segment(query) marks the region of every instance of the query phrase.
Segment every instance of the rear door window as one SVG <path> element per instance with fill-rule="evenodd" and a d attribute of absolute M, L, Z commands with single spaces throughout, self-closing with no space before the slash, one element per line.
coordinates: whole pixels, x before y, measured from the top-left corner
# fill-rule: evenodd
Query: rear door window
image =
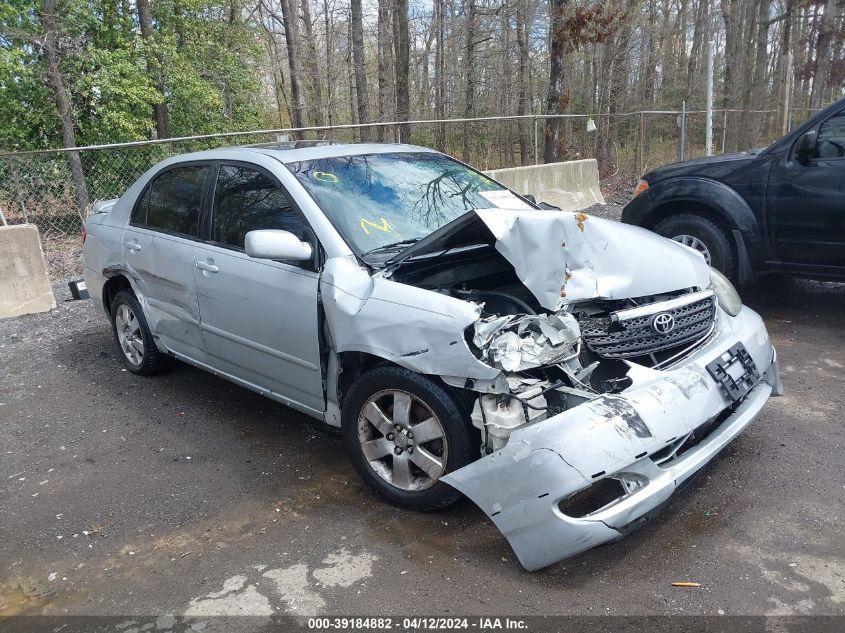
<path fill-rule="evenodd" d="M 212 242 L 243 250 L 246 233 L 253 230 L 268 229 L 277 229 L 289 231 L 300 239 L 304 237 L 304 222 L 287 194 L 271 177 L 259 170 L 237 165 L 221 165 L 215 189 L 211 233 Z"/>
<path fill-rule="evenodd" d="M 150 195 L 150 187 L 147 187 L 143 192 L 136 202 L 131 214 L 130 223 L 135 226 L 144 227 L 147 223 L 147 214 Z"/>
<path fill-rule="evenodd" d="M 150 192 L 147 213 L 147 226 L 151 229 L 191 237 L 199 237 L 199 222 L 203 193 L 209 170 L 209 165 L 189 165 L 170 169 L 157 177 L 150 188 Z"/>

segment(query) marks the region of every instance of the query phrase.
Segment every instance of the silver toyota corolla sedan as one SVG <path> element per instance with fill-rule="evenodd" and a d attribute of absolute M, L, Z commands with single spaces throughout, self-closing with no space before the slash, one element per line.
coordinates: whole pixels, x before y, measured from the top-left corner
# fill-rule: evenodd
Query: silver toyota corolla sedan
<path fill-rule="evenodd" d="M 430 149 L 404 145 L 344 145 L 294 143 L 215 150 L 169 158 L 149 170 L 118 200 L 98 204 L 85 225 L 85 280 L 91 296 L 109 318 L 127 370 L 144 376 L 158 373 L 175 357 L 340 428 L 351 461 L 364 480 L 389 503 L 420 510 L 444 508 L 464 494 L 477 503 L 503 533 L 526 569 L 537 569 L 601 543 L 617 539 L 643 522 L 752 421 L 770 396 L 782 393 L 775 353 L 761 318 L 742 304 L 732 285 L 694 250 L 636 227 L 539 206 L 460 162 Z"/>

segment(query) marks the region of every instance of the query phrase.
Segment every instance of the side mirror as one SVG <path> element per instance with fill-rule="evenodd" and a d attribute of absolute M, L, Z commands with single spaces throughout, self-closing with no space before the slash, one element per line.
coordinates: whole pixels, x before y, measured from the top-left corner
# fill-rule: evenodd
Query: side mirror
<path fill-rule="evenodd" d="M 263 229 L 248 232 L 245 237 L 245 251 L 251 258 L 296 261 L 305 261 L 312 258 L 312 248 L 310 244 L 301 241 L 293 234 L 285 230 Z"/>
<path fill-rule="evenodd" d="M 798 139 L 794 147 L 794 158 L 800 163 L 805 164 L 815 155 L 816 149 L 817 133 L 815 129 L 813 129 L 802 134 Z"/>
<path fill-rule="evenodd" d="M 521 195 L 523 198 L 531 203 L 537 205 L 535 196 L 531 194 L 526 193 Z"/>

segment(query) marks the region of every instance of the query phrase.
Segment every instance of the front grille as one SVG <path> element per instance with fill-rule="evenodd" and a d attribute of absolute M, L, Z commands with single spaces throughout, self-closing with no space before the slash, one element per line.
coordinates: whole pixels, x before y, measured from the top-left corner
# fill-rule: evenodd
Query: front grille
<path fill-rule="evenodd" d="M 704 337 L 710 332 L 715 318 L 716 309 L 714 297 L 710 296 L 696 302 L 661 311 L 659 303 L 652 304 L 653 311 L 649 314 L 614 323 L 610 316 L 596 316 L 580 315 L 578 319 L 584 344 L 592 351 L 603 358 L 628 359 L 650 355 L 691 344 Z M 652 327 L 653 316 L 664 312 L 671 314 L 675 322 L 675 328 L 667 334 L 656 333 Z"/>

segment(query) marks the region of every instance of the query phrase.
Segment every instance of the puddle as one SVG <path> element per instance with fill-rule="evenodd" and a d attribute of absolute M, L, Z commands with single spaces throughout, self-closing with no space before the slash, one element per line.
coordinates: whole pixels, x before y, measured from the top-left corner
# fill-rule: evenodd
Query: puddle
<path fill-rule="evenodd" d="M 34 583 L 25 580 L 21 580 L 8 583 L 0 584 L 0 617 L 5 617 L 19 615 L 27 613 L 42 606 L 46 602 L 46 598 L 39 591 Z"/>

